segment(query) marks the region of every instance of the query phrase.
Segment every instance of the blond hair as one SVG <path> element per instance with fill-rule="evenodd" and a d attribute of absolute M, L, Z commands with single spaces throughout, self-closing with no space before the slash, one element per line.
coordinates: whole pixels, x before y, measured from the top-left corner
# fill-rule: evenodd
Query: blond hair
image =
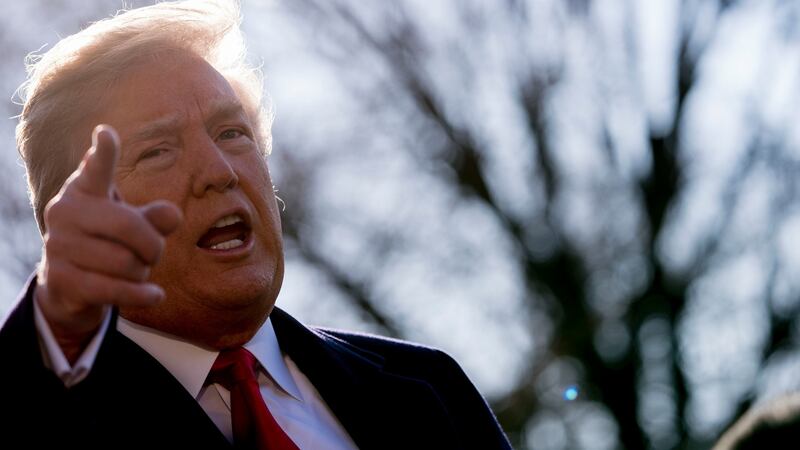
<path fill-rule="evenodd" d="M 153 61 L 156 56 L 174 51 L 191 53 L 204 59 L 227 79 L 241 98 L 255 126 L 259 146 L 266 155 L 271 150 L 271 111 L 262 107 L 262 80 L 259 70 L 247 64 L 244 42 L 240 28 L 240 9 L 236 0 L 191 0 L 180 2 L 167 2 L 117 13 L 114 17 L 96 22 L 79 32 L 63 39 L 42 55 L 29 55 L 27 60 L 28 78 L 18 91 L 24 105 L 16 129 L 17 146 L 26 168 L 30 199 L 41 234 L 46 231 L 43 217 L 46 204 L 57 194 L 65 181 L 76 168 L 85 149 L 79 147 L 75 133 L 90 112 L 99 107 L 99 97 L 132 66 Z"/>

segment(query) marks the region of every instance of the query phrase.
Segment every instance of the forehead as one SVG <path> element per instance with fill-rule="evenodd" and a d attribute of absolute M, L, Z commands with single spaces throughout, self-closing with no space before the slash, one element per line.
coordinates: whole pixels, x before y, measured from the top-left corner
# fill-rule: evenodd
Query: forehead
<path fill-rule="evenodd" d="M 165 56 L 134 67 L 117 80 L 103 96 L 99 119 L 116 127 L 123 133 L 149 122 L 171 118 L 185 120 L 204 117 L 221 108 L 241 107 L 240 100 L 226 78 L 203 59 L 192 56 Z"/>

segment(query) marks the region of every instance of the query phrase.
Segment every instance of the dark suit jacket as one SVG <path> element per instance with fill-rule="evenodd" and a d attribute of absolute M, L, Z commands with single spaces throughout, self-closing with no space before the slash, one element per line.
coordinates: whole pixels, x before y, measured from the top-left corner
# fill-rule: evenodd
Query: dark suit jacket
<path fill-rule="evenodd" d="M 115 313 L 92 370 L 86 379 L 67 390 L 54 373 L 44 367 L 34 320 L 32 295 L 35 284 L 33 279 L 0 329 L 0 448 L 164 448 L 231 449 L 230 445 L 195 400 L 166 369 L 146 352 L 117 331 Z M 278 308 L 270 315 L 281 349 L 289 355 L 319 392 L 360 449 L 448 449 L 463 448 L 486 449 L 510 448 L 509 443 L 484 400 L 455 361 L 441 351 L 405 342 L 368 335 L 306 327 Z"/>

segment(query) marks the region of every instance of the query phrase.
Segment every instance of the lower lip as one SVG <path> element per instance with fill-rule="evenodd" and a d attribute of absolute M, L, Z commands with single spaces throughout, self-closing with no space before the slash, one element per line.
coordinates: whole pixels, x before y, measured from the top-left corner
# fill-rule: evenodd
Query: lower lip
<path fill-rule="evenodd" d="M 237 247 L 228 249 L 216 249 L 196 247 L 204 253 L 216 258 L 231 259 L 237 259 L 248 255 L 252 251 L 254 244 L 254 239 L 252 230 L 248 230 L 246 234 L 243 244 Z"/>

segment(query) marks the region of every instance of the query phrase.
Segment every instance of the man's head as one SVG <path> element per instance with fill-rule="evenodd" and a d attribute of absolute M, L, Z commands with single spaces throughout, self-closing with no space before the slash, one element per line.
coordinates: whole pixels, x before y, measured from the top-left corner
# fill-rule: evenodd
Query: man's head
<path fill-rule="evenodd" d="M 43 208 L 77 166 L 90 141 L 92 129 L 98 122 L 114 126 L 121 138 L 121 151 L 114 178 L 122 200 L 137 206 L 162 198 L 173 203 L 183 212 L 184 222 L 169 236 L 160 262 L 153 269 L 149 278 L 163 287 L 168 299 L 154 308 L 121 310 L 123 315 L 137 322 L 217 347 L 237 344 L 267 316 L 278 293 L 284 273 L 279 215 L 265 158 L 270 146 L 269 129 L 270 117 L 260 109 L 261 83 L 256 71 L 246 65 L 238 26 L 239 14 L 234 2 L 204 2 L 164 3 L 120 14 L 64 39 L 30 68 L 30 78 L 24 89 L 25 102 L 17 132 L 18 146 L 26 165 L 32 202 L 42 234 L 47 233 Z M 226 336 L 224 341 L 215 341 L 215 336 Z"/>

